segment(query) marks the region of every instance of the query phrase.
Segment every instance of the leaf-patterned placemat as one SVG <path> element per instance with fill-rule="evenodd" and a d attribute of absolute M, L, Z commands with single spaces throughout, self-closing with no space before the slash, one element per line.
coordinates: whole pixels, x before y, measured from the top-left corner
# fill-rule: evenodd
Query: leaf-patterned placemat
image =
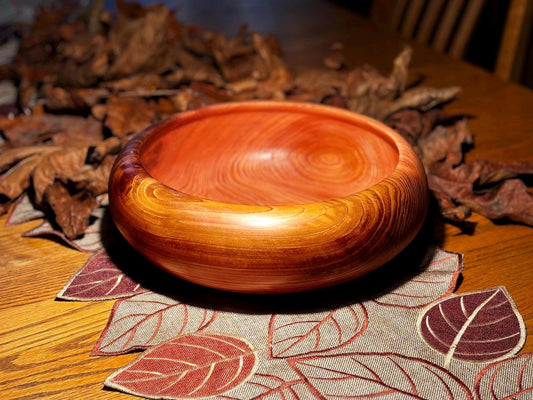
<path fill-rule="evenodd" d="M 107 387 L 141 397 L 157 399 L 180 399 L 197 398 L 246 400 L 257 399 L 477 399 L 481 400 L 512 399 L 526 400 L 533 398 L 533 353 L 518 354 L 526 339 L 524 322 L 507 290 L 502 286 L 469 293 L 454 294 L 463 266 L 463 255 L 428 246 L 423 254 L 407 250 L 376 272 L 350 283 L 315 292 L 274 296 L 233 294 L 200 287 L 170 276 L 144 261 L 119 235 L 108 218 L 105 200 L 93 223 L 101 227 L 90 235 L 97 239 L 93 255 L 68 281 L 57 295 L 60 299 L 80 301 L 116 300 L 105 327 L 91 352 L 91 356 L 111 356 L 131 352 L 140 352 L 138 359 L 110 375 L 104 383 Z M 11 212 L 8 223 L 14 224 L 38 217 L 22 200 Z"/>

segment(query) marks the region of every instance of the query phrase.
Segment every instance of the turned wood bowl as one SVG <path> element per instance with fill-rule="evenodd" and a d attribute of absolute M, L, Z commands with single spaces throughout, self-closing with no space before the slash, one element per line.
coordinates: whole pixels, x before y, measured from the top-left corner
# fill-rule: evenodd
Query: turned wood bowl
<path fill-rule="evenodd" d="M 227 103 L 181 113 L 146 129 L 132 139 L 120 153 L 111 173 L 109 188 L 111 214 L 119 230 L 131 245 L 154 264 L 186 280 L 217 289 L 253 293 L 281 293 L 303 291 L 327 287 L 351 280 L 378 268 L 399 253 L 414 237 L 424 221 L 428 203 L 427 180 L 421 163 L 408 143 L 390 128 L 372 119 L 345 110 L 316 104 L 259 101 Z"/>

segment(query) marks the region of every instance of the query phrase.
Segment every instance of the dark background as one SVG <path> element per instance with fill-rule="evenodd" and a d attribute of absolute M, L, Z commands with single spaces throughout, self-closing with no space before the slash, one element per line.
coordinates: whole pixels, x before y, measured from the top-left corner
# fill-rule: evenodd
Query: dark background
<path fill-rule="evenodd" d="M 510 0 L 490 0 L 485 2 L 471 39 L 467 47 L 464 60 L 477 65 L 490 71 L 494 70 L 497 56 L 503 32 L 506 17 L 510 4 Z M 530 33 L 527 47 L 527 51 L 521 75 L 518 82 L 533 89 L 533 28 Z M 370 17 L 372 4 L 372 0 L 330 0 L 350 10 L 366 17 Z"/>
<path fill-rule="evenodd" d="M 507 13 L 512 0 L 486 0 L 463 59 L 492 72 L 494 69 Z M 25 6 L 36 7 L 41 4 L 69 1 L 77 2 L 86 7 L 90 4 L 91 0 L 0 0 L 0 22 L 2 26 L 12 18 L 21 18 L 27 10 Z M 234 10 L 245 23 L 247 9 L 256 8 L 265 8 L 265 20 L 272 18 L 278 19 L 286 23 L 282 16 L 269 13 L 268 0 L 213 0 L 213 9 L 222 7 Z M 187 17 L 201 17 L 200 13 L 212 13 L 217 12 L 210 9 L 200 9 L 195 4 L 195 0 L 136 0 L 139 4 L 152 4 L 158 2 L 166 4 L 169 9 L 176 11 L 177 18 L 181 20 L 182 16 L 186 17 L 184 22 L 196 22 L 192 20 L 187 20 Z M 373 0 L 309 0 L 309 7 L 313 7 L 325 3 L 333 3 L 338 7 L 343 8 L 348 13 L 355 13 L 370 18 Z M 527 51 L 518 79 L 519 83 L 533 88 L 533 29 L 530 30 Z M 205 26 L 206 29 L 217 31 L 223 26 L 224 21 L 218 21 L 216 17 L 212 15 L 209 19 L 217 22 L 217 26 Z M 115 0 L 104 0 L 106 9 L 115 10 Z M 286 7 L 291 8 L 291 0 L 286 0 Z M 261 31 L 261 27 L 255 26 L 251 29 Z M 205 18 L 196 18 L 200 20 Z"/>

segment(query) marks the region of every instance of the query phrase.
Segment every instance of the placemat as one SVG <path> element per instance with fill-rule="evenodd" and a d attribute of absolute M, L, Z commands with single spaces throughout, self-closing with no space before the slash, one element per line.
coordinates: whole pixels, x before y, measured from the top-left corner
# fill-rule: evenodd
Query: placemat
<path fill-rule="evenodd" d="M 94 215 L 88 242 L 69 243 L 74 247 L 94 253 L 56 296 L 60 299 L 75 301 L 92 301 L 116 299 L 107 324 L 93 348 L 90 356 L 109 356 L 139 351 L 138 358 L 109 376 L 104 383 L 106 387 L 141 397 L 156 399 L 416 399 L 531 399 L 533 395 L 533 353 L 518 354 L 526 339 L 524 322 L 511 297 L 503 286 L 468 293 L 454 294 L 463 266 L 463 255 L 432 246 L 409 248 L 377 271 L 355 281 L 334 288 L 302 294 L 257 296 L 227 293 L 197 286 L 169 276 L 145 262 L 114 230 L 106 205 L 106 198 L 102 198 L 100 211 Z M 11 211 L 7 224 L 17 224 L 40 216 L 22 198 Z M 27 234 L 54 233 L 53 227 L 40 226 Z"/>

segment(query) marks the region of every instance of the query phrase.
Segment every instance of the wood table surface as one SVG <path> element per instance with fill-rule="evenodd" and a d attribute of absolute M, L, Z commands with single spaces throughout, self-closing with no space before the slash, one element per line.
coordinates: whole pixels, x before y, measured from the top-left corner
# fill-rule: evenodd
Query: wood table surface
<path fill-rule="evenodd" d="M 75 251 L 48 240 L 21 237 L 21 233 L 39 225 L 38 221 L 5 228 L 4 216 L 0 221 L 0 287 L 1 296 L 0 309 L 0 399 L 60 398 L 65 399 L 101 399 L 130 398 L 132 396 L 104 389 L 103 382 L 106 377 L 135 358 L 136 354 L 111 357 L 90 357 L 90 352 L 107 321 L 113 302 L 74 302 L 56 301 L 55 296 L 73 273 L 88 259 L 89 255 Z M 369 22 L 331 1 L 211 1 L 196 0 L 191 2 L 174 1 L 169 5 L 178 7 L 177 18 L 185 22 L 192 22 L 218 32 L 233 34 L 241 23 L 247 23 L 252 30 L 275 34 L 281 42 L 286 60 L 294 67 L 318 66 L 331 43 L 343 42 L 347 61 L 351 66 L 368 63 L 387 73 L 391 70 L 392 60 L 405 44 L 403 40 L 375 27 Z M 475 148 L 467 154 L 467 160 L 484 159 L 495 161 L 533 161 L 533 92 L 517 85 L 504 82 L 477 67 L 457 61 L 412 43 L 414 51 L 410 79 L 424 78 L 423 85 L 439 87 L 457 85 L 463 88 L 458 98 L 446 107 L 448 113 L 470 115 L 468 125 L 475 137 Z M 464 253 L 464 272 L 458 293 L 503 286 L 507 288 L 525 321 L 529 333 L 523 352 L 533 352 L 533 228 L 514 224 L 497 224 L 475 215 L 471 220 L 477 223 L 474 234 L 463 234 L 457 227 L 442 223 L 434 224 L 432 232 L 433 240 L 447 250 Z"/>

